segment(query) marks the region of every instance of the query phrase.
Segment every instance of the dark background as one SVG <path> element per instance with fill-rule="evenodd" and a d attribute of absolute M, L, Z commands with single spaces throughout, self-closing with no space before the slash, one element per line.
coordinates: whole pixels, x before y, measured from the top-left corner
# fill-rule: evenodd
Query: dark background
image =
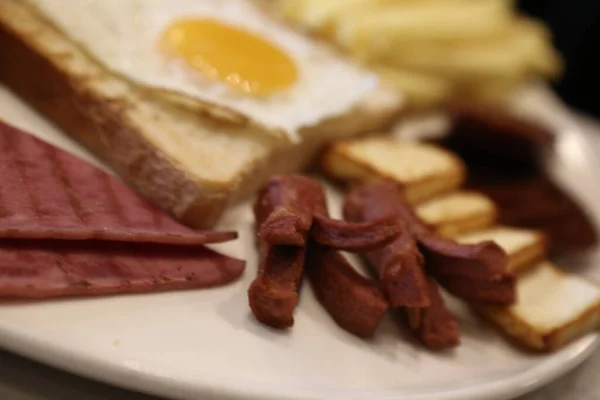
<path fill-rule="evenodd" d="M 553 31 L 555 45 L 566 61 L 566 72 L 562 79 L 554 84 L 554 89 L 563 100 L 573 107 L 600 119 L 600 103 L 598 99 L 600 90 L 600 58 L 597 54 L 600 50 L 600 0 L 520 0 L 518 3 L 523 10 L 535 17 L 545 20 Z"/>

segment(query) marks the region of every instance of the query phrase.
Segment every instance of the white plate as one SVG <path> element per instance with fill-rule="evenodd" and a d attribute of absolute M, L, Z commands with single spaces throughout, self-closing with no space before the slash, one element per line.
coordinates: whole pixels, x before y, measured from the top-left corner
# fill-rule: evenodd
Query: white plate
<path fill-rule="evenodd" d="M 247 305 L 246 290 L 256 272 L 256 254 L 252 239 L 252 218 L 248 206 L 239 206 L 226 216 L 222 226 L 238 229 L 241 239 L 218 247 L 225 252 L 248 260 L 247 272 L 239 282 L 227 287 L 209 290 L 21 304 L 0 305 L 0 346 L 9 350 L 74 373 L 141 391 L 182 399 L 324 399 L 484 400 L 507 399 L 533 389 L 568 371 L 586 358 L 599 342 L 598 334 L 590 334 L 553 355 L 530 355 L 513 348 L 485 324 L 474 318 L 457 302 L 450 304 L 459 319 L 464 341 L 459 348 L 449 354 L 432 354 L 415 343 L 390 320 L 384 320 L 375 338 L 369 342 L 357 339 L 338 328 L 315 300 L 308 285 L 304 285 L 294 328 L 288 333 L 274 332 L 254 322 Z M 555 104 L 538 89 L 519 98 L 519 110 L 550 115 L 550 122 L 562 132 L 557 158 L 551 166 L 560 166 L 560 179 L 578 178 L 569 185 L 593 210 L 595 180 L 589 171 L 597 171 L 599 162 L 591 151 L 600 146 L 581 133 L 566 111 Z M 41 137 L 80 155 L 85 153 L 0 87 L 0 117 L 29 130 Z M 330 190 L 332 211 L 339 216 L 339 197 Z"/>

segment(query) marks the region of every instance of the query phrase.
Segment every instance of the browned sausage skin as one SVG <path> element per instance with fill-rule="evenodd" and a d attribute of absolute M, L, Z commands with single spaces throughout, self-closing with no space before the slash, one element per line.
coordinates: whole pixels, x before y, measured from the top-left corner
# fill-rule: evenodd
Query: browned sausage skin
<path fill-rule="evenodd" d="M 374 186 L 361 186 L 353 189 L 346 198 L 344 209 L 344 216 L 347 220 L 355 222 L 366 222 L 378 220 L 384 215 L 393 215 L 395 223 L 400 229 L 400 235 L 391 243 L 378 249 L 365 253 L 364 256 L 377 273 L 378 277 L 392 307 L 427 307 L 430 303 L 427 293 L 427 285 L 423 267 L 424 260 L 407 225 L 396 213 L 395 205 L 390 202 L 394 200 L 391 196 L 382 197 L 378 191 L 371 190 L 378 188 Z"/>
<path fill-rule="evenodd" d="M 376 220 L 366 222 L 354 223 L 350 223 L 331 219 L 326 215 L 320 213 L 315 214 L 311 234 L 312 239 L 322 245 L 351 252 L 362 252 L 380 248 L 393 241 L 400 234 L 400 229 L 393 216 L 385 216 Z"/>
<path fill-rule="evenodd" d="M 379 276 L 381 284 L 391 305 L 398 308 L 411 330 L 424 345 L 433 350 L 442 350 L 454 347 L 460 343 L 460 333 L 455 318 L 446 307 L 437 285 L 433 279 L 426 277 L 423 269 L 424 259 L 410 230 L 405 221 L 396 214 L 392 197 L 380 197 L 378 192 L 370 190 L 371 186 L 354 187 L 347 197 L 344 206 L 344 218 L 353 221 L 369 221 L 379 219 L 383 215 L 393 214 L 400 231 L 399 236 L 392 242 L 381 248 L 365 253 L 364 256 Z"/>
<path fill-rule="evenodd" d="M 273 244 L 302 246 L 306 246 L 309 231 L 313 222 L 314 206 L 317 197 L 322 195 L 320 183 L 313 179 L 299 175 L 280 175 L 272 178 L 260 189 L 253 208 L 254 210 L 257 231 L 260 239 Z"/>
<path fill-rule="evenodd" d="M 338 251 L 312 242 L 309 248 L 307 263 L 307 274 L 316 297 L 340 327 L 351 333 L 361 337 L 372 337 L 381 319 L 388 308 L 388 304 L 382 292 L 375 283 L 359 274 Z"/>
<path fill-rule="evenodd" d="M 407 308 L 406 312 L 409 327 L 413 330 L 424 345 L 433 350 L 443 350 L 457 346 L 460 342 L 460 332 L 454 315 L 448 310 L 440 293 L 437 283 L 431 278 L 427 276 L 427 293 L 430 300 L 430 305 L 423 308 Z"/>
<path fill-rule="evenodd" d="M 376 210 L 381 213 L 394 213 L 406 226 L 419 246 L 420 250 L 425 257 L 425 269 L 436 278 L 440 284 L 452 293 L 469 301 L 486 302 L 501 304 L 512 304 L 515 300 L 515 276 L 507 270 L 507 257 L 504 251 L 496 244 L 490 241 L 472 245 L 459 244 L 454 241 L 440 237 L 428 228 L 415 214 L 400 191 L 394 184 L 385 182 L 377 182 L 354 189 L 353 196 L 364 203 L 363 208 Z M 351 214 L 351 204 L 349 204 L 347 213 Z"/>
<path fill-rule="evenodd" d="M 332 220 L 328 215 L 325 194 L 319 182 L 307 177 L 296 175 L 274 177 L 262 187 L 254 207 L 260 256 L 258 276 L 251 285 L 248 293 L 250 306 L 257 319 L 264 324 L 281 329 L 290 327 L 294 323 L 293 312 L 298 302 L 298 290 L 305 267 L 317 298 L 337 323 L 346 330 L 361 337 L 371 336 L 388 306 L 384 296 L 377 285 L 357 272 L 336 249 L 355 251 L 380 247 L 395 239 L 399 230 L 391 217 L 384 217 L 376 221 L 355 224 Z"/>
<path fill-rule="evenodd" d="M 398 229 L 390 224 L 393 220 L 389 216 L 367 223 L 349 224 L 342 221 L 330 221 L 325 196 L 319 196 L 315 205 L 319 223 L 314 224 L 311 232 L 312 242 L 309 248 L 308 259 L 306 266 L 308 276 L 317 298 L 339 326 L 349 332 L 361 337 L 371 337 L 389 306 L 379 286 L 370 279 L 364 277 L 356 271 L 336 248 L 343 248 L 348 251 L 378 247 L 390 242 L 397 236 Z M 324 245 L 317 243 L 318 238 Z"/>
<path fill-rule="evenodd" d="M 280 329 L 291 327 L 294 322 L 293 313 L 298 301 L 298 291 L 302 278 L 309 232 L 312 222 L 314 211 L 315 197 L 320 195 L 320 184 L 315 180 L 298 175 L 289 175 L 285 176 L 277 176 L 269 180 L 259 192 L 254 208 L 259 245 L 259 268 L 258 275 L 249 288 L 248 293 L 250 307 L 257 320 L 272 327 Z"/>

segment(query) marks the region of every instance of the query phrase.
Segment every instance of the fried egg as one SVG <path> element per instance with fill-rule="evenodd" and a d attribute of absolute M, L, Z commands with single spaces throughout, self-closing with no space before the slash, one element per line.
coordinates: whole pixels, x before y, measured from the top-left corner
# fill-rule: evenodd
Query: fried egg
<path fill-rule="evenodd" d="M 60 29 L 108 69 L 143 87 L 166 91 L 204 102 L 208 102 L 232 109 L 270 128 L 283 131 L 293 136 L 301 129 L 347 112 L 379 84 L 376 77 L 336 56 L 331 51 L 271 19 L 248 0 L 28 0 L 49 18 Z"/>

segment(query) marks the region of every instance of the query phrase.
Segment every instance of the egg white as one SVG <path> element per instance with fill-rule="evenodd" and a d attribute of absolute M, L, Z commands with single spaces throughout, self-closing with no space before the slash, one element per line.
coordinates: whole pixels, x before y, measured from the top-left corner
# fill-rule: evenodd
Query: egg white
<path fill-rule="evenodd" d="M 271 19 L 247 0 L 28 0 L 43 12 L 63 31 L 108 68 L 143 86 L 175 92 L 190 98 L 209 102 L 233 109 L 264 125 L 287 132 L 293 136 L 301 128 L 317 124 L 321 121 L 347 112 L 362 98 L 378 85 L 376 77 L 334 56 L 326 49 Z M 167 26 L 178 18 L 212 18 L 213 19 L 249 30 L 276 44 L 295 61 L 300 77 L 291 88 L 267 97 L 256 97 L 236 92 L 223 83 L 215 81 L 189 68 L 184 63 L 167 58 L 159 47 L 160 38 Z"/>

